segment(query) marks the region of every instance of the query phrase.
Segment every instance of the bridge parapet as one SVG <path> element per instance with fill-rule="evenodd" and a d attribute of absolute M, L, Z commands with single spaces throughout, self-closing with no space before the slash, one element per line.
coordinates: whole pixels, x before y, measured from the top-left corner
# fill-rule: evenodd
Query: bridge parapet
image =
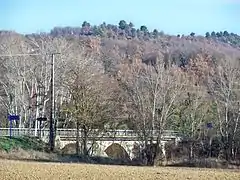
<path fill-rule="evenodd" d="M 91 139 L 91 138 L 95 138 L 104 139 L 109 138 L 134 139 L 140 139 L 138 138 L 142 136 L 137 132 L 133 130 L 108 130 L 103 132 L 98 130 L 99 129 L 93 129 L 95 130 L 91 130 L 88 137 Z M 56 132 L 56 136 L 58 136 L 62 139 L 67 138 L 71 139 L 76 138 L 77 133 L 77 129 L 63 129 L 59 128 Z M 35 129 L 23 128 L 12 128 L 11 130 L 12 136 L 22 136 L 24 135 L 35 136 Z M 162 138 L 171 139 L 175 139 L 173 138 L 179 137 L 179 133 L 176 131 L 169 130 L 165 130 L 164 132 L 163 130 Z M 0 136 L 9 136 L 10 134 L 10 129 L 8 128 L 0 128 Z M 37 135 L 40 135 L 40 132 L 42 137 L 44 136 L 48 136 L 49 134 L 49 130 L 47 129 L 38 130 L 40 129 L 37 130 Z M 158 135 L 158 131 L 154 130 L 153 133 L 154 139 L 156 139 Z M 80 136 L 81 138 L 82 131 L 81 129 L 80 132 Z"/>

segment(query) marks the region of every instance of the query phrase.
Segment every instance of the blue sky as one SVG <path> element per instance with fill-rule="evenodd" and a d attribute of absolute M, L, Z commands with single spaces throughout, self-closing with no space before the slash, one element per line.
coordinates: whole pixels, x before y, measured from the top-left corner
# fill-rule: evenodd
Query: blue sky
<path fill-rule="evenodd" d="M 21 33 L 26 33 L 48 31 L 55 26 L 81 26 L 82 22 L 85 20 L 93 24 L 99 24 L 103 22 L 116 24 L 123 19 L 128 22 L 132 21 L 136 28 L 145 25 L 151 30 L 156 28 L 170 34 L 187 34 L 194 32 L 197 34 L 205 34 L 206 31 L 220 31 L 229 30 L 227 31 L 240 34 L 240 0 L 149 0 L 145 1 L 135 0 L 121 0 L 117 1 L 111 0 L 0 0 L 0 29 L 9 30 L 14 30 Z"/>

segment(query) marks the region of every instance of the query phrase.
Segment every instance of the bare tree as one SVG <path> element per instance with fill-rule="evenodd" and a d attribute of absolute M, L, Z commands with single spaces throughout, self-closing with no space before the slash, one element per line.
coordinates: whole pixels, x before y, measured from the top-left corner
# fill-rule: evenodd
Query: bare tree
<path fill-rule="evenodd" d="M 177 107 L 176 115 L 171 122 L 173 127 L 179 131 L 183 134 L 188 138 L 188 144 L 186 144 L 189 149 L 188 153 L 189 159 L 195 158 L 194 157 L 201 148 L 205 152 L 205 141 L 207 134 L 206 135 L 207 123 L 214 124 L 215 119 L 210 115 L 214 114 L 211 112 L 212 108 L 212 102 L 210 98 L 207 93 L 205 86 L 193 86 L 190 83 L 189 86 L 185 88 L 185 92 L 181 96 L 179 103 L 177 104 L 178 108 Z M 209 141 L 209 145 L 211 146 L 212 139 L 214 134 L 211 134 Z M 197 147 L 197 151 L 195 151 L 197 143 L 202 147 Z M 213 129 L 207 130 L 212 133 Z M 209 157 L 211 154 L 209 150 L 209 152 Z"/>
<path fill-rule="evenodd" d="M 105 75 L 101 64 L 97 60 L 89 58 L 84 60 L 82 56 L 78 56 L 79 59 L 70 63 L 71 64 L 64 83 L 68 93 L 66 98 L 64 112 L 68 113 L 71 117 L 76 123 L 77 130 L 76 145 L 76 151 L 79 155 L 80 149 L 80 133 L 81 131 L 82 149 L 82 153 L 87 157 L 92 147 L 88 147 L 88 142 L 92 140 L 93 136 L 96 136 L 100 133 L 104 131 L 105 125 L 109 122 L 116 110 L 115 108 L 115 103 L 114 99 L 116 84 L 114 80 Z"/>
<path fill-rule="evenodd" d="M 127 103 L 126 104 L 128 113 L 131 114 L 134 127 L 138 133 L 144 143 L 144 146 L 147 147 L 149 143 L 153 144 L 154 140 L 153 136 L 157 136 L 157 147 L 161 147 L 161 142 L 163 134 L 163 131 L 166 127 L 167 122 L 169 118 L 174 112 L 174 104 L 177 100 L 181 93 L 184 86 L 184 78 L 182 74 L 178 69 L 173 67 L 168 69 L 165 68 L 163 61 L 159 60 L 158 64 L 155 65 L 155 67 L 149 66 L 142 64 L 136 64 L 129 66 L 127 72 L 125 66 L 119 74 L 122 87 L 124 92 L 126 96 Z M 153 160 L 157 158 L 156 154 L 150 153 L 148 159 L 148 163 L 152 165 Z"/>
<path fill-rule="evenodd" d="M 4 76 L 1 77 L 1 85 L 4 90 L 5 97 L 1 97 L 2 102 L 5 107 L 7 112 L 11 114 L 13 113 L 22 115 L 20 117 L 19 127 L 25 126 L 25 123 L 27 119 L 28 107 L 29 107 L 28 102 L 28 98 L 26 90 L 27 82 L 28 70 L 28 66 L 27 58 L 22 56 L 15 56 L 21 54 L 28 53 L 30 47 L 25 42 L 23 36 L 16 34 L 9 33 L 11 34 L 1 35 L 1 43 L 0 50 L 1 54 L 8 56 L 1 57 L 2 61 L 1 62 L 2 67 L 4 71 Z"/>
<path fill-rule="evenodd" d="M 63 38 L 53 38 L 48 35 L 44 34 L 33 36 L 23 36 L 10 34 L 5 36 L 1 39 L 1 54 L 7 54 L 9 57 L 2 57 L 2 66 L 6 76 L 1 77 L 1 85 L 5 91 L 1 97 L 2 102 L 9 113 L 13 113 L 20 114 L 21 119 L 19 126 L 32 128 L 35 127 L 35 135 L 37 135 L 37 131 L 39 128 L 39 124 L 36 119 L 41 116 L 48 117 L 49 113 L 48 106 L 49 108 L 49 103 L 51 64 L 51 53 L 57 52 L 61 52 L 61 55 L 58 55 L 55 65 L 55 84 L 56 90 L 55 94 L 56 98 L 56 103 L 62 104 L 63 100 L 63 92 L 62 81 L 66 71 L 66 64 L 73 59 L 73 51 L 78 51 L 77 47 L 72 49 L 74 42 L 70 42 Z M 32 55 L 21 56 L 21 54 L 32 54 L 31 53 L 39 55 L 30 56 Z M 44 125 L 46 126 L 48 122 Z"/>
<path fill-rule="evenodd" d="M 239 61 L 232 59 L 220 59 L 217 65 L 215 66 L 214 71 L 209 78 L 209 82 L 208 84 L 209 90 L 214 99 L 217 109 L 218 124 L 219 132 L 221 136 L 222 146 L 223 151 L 224 149 L 225 158 L 228 160 L 236 155 L 236 150 L 237 138 L 239 134 L 239 123 L 240 113 L 239 109 L 240 93 L 239 94 L 240 88 L 240 76 Z"/>
<path fill-rule="evenodd" d="M 204 149 L 205 145 L 203 141 L 205 137 L 206 124 L 215 121 L 214 117 L 210 117 L 212 109 L 212 101 L 211 97 L 207 92 L 208 90 L 206 86 L 206 80 L 208 75 L 211 71 L 210 61 L 210 57 L 207 55 L 197 55 L 194 59 L 190 59 L 188 67 L 184 69 L 186 81 L 185 80 L 186 85 L 177 105 L 178 107 L 176 112 L 176 116 L 174 118 L 171 122 L 175 129 L 179 130 L 184 135 L 189 138 L 188 146 L 189 148 L 189 157 L 190 159 L 194 157 L 194 147 L 197 144 L 201 144 L 201 148 L 199 147 L 196 149 Z M 211 140 L 212 136 L 210 139 L 210 145 L 212 138 Z"/>

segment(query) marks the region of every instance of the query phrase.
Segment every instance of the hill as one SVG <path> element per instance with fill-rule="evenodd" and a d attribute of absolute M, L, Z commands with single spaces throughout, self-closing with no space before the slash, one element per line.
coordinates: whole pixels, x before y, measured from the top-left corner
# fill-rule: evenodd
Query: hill
<path fill-rule="evenodd" d="M 129 59 L 134 58 L 138 58 L 143 59 L 150 56 L 149 53 L 154 53 L 150 55 L 154 57 L 156 52 L 160 52 L 164 55 L 166 59 L 179 66 L 183 66 L 187 64 L 190 58 L 191 58 L 198 53 L 205 51 L 209 52 L 217 57 L 227 55 L 232 56 L 234 55 L 239 56 L 240 40 L 240 36 L 236 34 L 225 31 L 223 32 L 206 32 L 206 36 L 198 36 L 193 32 L 189 35 L 169 35 L 155 29 L 151 33 L 145 25 L 138 28 L 136 28 L 132 22 L 127 23 L 126 21 L 122 20 L 116 25 L 103 23 L 97 26 L 84 21 L 81 27 L 56 27 L 52 29 L 50 33 L 45 34 L 54 37 L 63 37 L 73 39 L 80 39 L 82 43 L 90 47 L 95 47 L 101 54 L 106 66 L 114 66 L 120 62 L 117 62 L 125 58 Z M 31 36 L 39 36 L 36 34 L 30 35 Z"/>
<path fill-rule="evenodd" d="M 83 146 L 81 151 L 85 156 L 89 153 L 86 142 L 91 133 L 96 133 L 110 129 L 126 128 L 136 130 L 147 145 L 147 140 L 152 137 L 152 129 L 156 129 L 159 135 L 164 128 L 179 131 L 189 139 L 186 145 L 190 147 L 183 153 L 188 153 L 188 157 L 211 157 L 229 159 L 238 159 L 240 152 L 239 107 L 240 57 L 239 36 L 229 32 L 206 33 L 206 37 L 198 36 L 193 33 L 189 35 L 167 35 L 156 30 L 151 33 L 145 25 L 136 30 L 133 24 L 120 21 L 118 25 L 109 25 L 105 23 L 98 26 L 92 26 L 85 21 L 81 27 L 54 28 L 50 33 L 30 34 L 26 35 L 5 31 L 0 32 L 0 54 L 8 55 L 0 58 L 0 96 L 1 100 L 0 109 L 0 127 L 8 127 L 7 113 L 18 113 L 22 117 L 20 121 L 14 123 L 14 127 L 38 128 L 38 124 L 36 119 L 41 116 L 50 117 L 52 77 L 52 52 L 61 52 L 55 56 L 54 71 L 55 103 L 57 120 L 53 123 L 59 128 L 72 128 L 83 129 Z M 45 121 L 42 126 L 49 127 L 49 121 Z M 78 153 L 81 147 L 76 147 Z M 149 158 L 149 162 L 154 162 Z M 98 129 L 97 132 L 92 129 Z"/>
<path fill-rule="evenodd" d="M 226 56 L 240 56 L 239 50 L 240 46 L 240 36 L 236 34 L 225 31 L 223 32 L 206 32 L 206 36 L 198 36 L 193 32 L 189 35 L 168 35 L 163 32 L 155 29 L 151 32 L 144 25 L 139 28 L 134 27 L 133 23 L 128 23 L 122 19 L 118 25 L 106 24 L 105 22 L 99 25 L 92 25 L 84 20 L 83 24 L 79 27 L 55 27 L 49 32 L 37 34 L 36 33 L 24 35 L 18 34 L 13 32 L 3 31 L 0 34 L 2 36 L 6 36 L 11 35 L 13 37 L 19 36 L 33 49 L 37 48 L 32 41 L 33 40 L 39 41 L 48 38 L 63 38 L 72 41 L 76 41 L 85 47 L 100 53 L 102 59 L 107 69 L 114 69 L 115 65 L 124 59 L 128 59 L 139 58 L 144 60 L 144 58 L 149 57 L 149 53 L 153 53 L 150 56 L 155 56 L 156 52 L 161 52 L 164 56 L 167 59 L 172 63 L 176 64 L 179 66 L 184 66 L 188 63 L 189 59 L 196 55 L 198 53 L 207 52 L 217 57 L 215 58 Z"/>

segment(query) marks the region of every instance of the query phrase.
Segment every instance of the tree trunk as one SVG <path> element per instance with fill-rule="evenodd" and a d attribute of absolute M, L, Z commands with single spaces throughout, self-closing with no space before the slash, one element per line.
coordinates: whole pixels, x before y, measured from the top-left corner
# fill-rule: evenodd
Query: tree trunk
<path fill-rule="evenodd" d="M 57 135 L 58 123 L 58 118 L 60 117 L 56 116 L 56 114 L 53 116 L 55 117 L 54 122 L 54 132 L 55 136 L 54 137 L 54 142 L 55 140 Z M 55 109 L 54 112 L 56 112 Z"/>
<path fill-rule="evenodd" d="M 87 144 L 88 136 L 87 138 L 88 132 L 88 131 L 85 125 L 84 124 L 82 130 L 83 128 L 83 154 L 84 156 L 88 156 L 88 151 Z"/>
<path fill-rule="evenodd" d="M 162 165 L 165 159 L 165 162 L 167 162 L 166 156 L 164 154 L 165 151 L 163 151 L 164 146 L 160 143 L 162 142 L 157 142 L 156 144 L 156 148 L 153 158 L 153 165 L 157 165 L 161 164 Z"/>
<path fill-rule="evenodd" d="M 159 132 L 156 145 L 156 149 L 153 160 L 154 165 L 159 164 L 159 163 L 162 164 L 164 159 L 166 162 L 166 157 L 164 153 L 163 154 L 163 150 L 164 146 L 162 146 L 162 132 L 163 132 L 161 128 L 160 127 Z"/>
<path fill-rule="evenodd" d="M 39 127 L 39 121 L 38 123 L 37 119 L 39 116 L 39 103 L 40 101 L 39 90 L 37 82 L 35 85 L 36 99 L 36 105 L 35 103 L 36 108 L 35 121 L 35 133 L 34 131 L 35 135 L 36 137 L 37 135 L 37 134 Z"/>
<path fill-rule="evenodd" d="M 80 144 L 79 146 L 80 142 L 80 124 L 77 120 L 77 128 L 76 141 L 76 154 L 79 155 L 80 153 Z"/>

